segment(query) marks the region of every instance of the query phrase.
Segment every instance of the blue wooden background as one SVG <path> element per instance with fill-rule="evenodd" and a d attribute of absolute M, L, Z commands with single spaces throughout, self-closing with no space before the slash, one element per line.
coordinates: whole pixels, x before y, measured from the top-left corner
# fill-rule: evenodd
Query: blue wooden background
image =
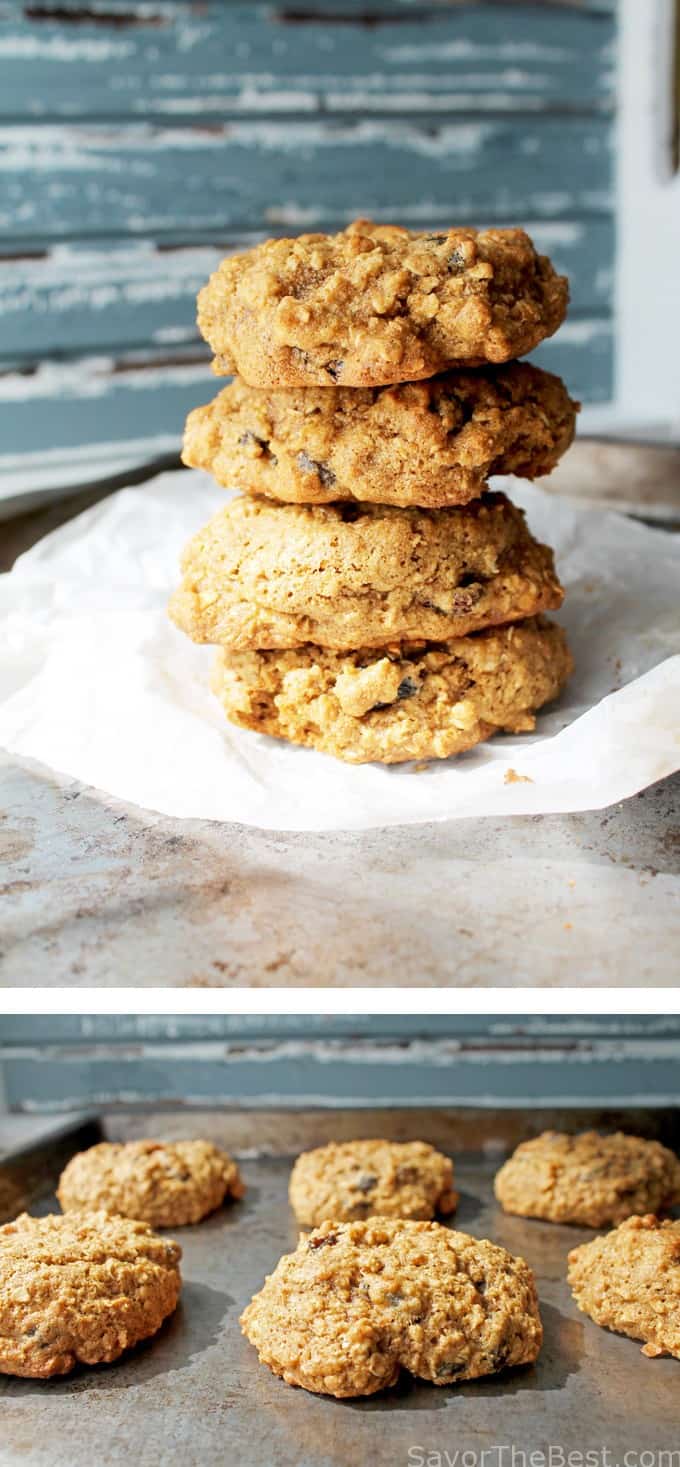
<path fill-rule="evenodd" d="M 125 1016 L 24 1016 L 0 1018 L 0 1076 L 10 1108 L 27 1111 L 78 1110 L 92 1105 L 132 1107 L 159 1104 L 190 1106 L 394 1106 L 425 1105 L 495 1107 L 606 1106 L 667 1107 L 680 1105 L 680 1016 L 370 1016 Z"/>
<path fill-rule="evenodd" d="M 50 470 L 55 483 L 68 480 L 75 455 L 83 482 L 126 460 L 139 462 L 177 447 L 186 411 L 216 390 L 194 322 L 195 294 L 222 254 L 270 234 L 336 228 L 359 213 L 429 228 L 453 221 L 523 223 L 573 281 L 573 303 L 568 323 L 536 358 L 564 375 L 573 392 L 592 404 L 610 399 L 613 378 L 612 283 L 614 240 L 612 140 L 615 106 L 616 0 L 547 0 L 543 3 L 468 3 L 464 0 L 300 0 L 296 5 L 183 0 L 0 1 L 0 480 Z"/>

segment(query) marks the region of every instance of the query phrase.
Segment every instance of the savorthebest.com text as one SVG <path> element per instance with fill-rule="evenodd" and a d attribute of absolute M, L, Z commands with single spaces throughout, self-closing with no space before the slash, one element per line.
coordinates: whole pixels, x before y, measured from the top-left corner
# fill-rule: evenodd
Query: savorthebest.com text
<path fill-rule="evenodd" d="M 479 1449 L 462 1449 L 440 1450 L 413 1444 L 408 1448 L 406 1460 L 407 1467 L 680 1467 L 680 1448 L 628 1450 L 618 1454 L 605 1445 L 582 1450 L 566 1448 L 559 1444 L 551 1444 L 543 1449 L 525 1448 L 505 1443 Z"/>

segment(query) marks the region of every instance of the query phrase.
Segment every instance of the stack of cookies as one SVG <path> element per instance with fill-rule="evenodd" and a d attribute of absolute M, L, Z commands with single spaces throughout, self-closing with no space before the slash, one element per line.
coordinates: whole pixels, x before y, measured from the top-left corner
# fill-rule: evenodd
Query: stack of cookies
<path fill-rule="evenodd" d="M 183 556 L 184 580 L 171 602 L 172 619 L 195 641 L 219 646 L 213 687 L 232 722 L 355 762 L 443 758 L 466 750 L 499 730 L 531 731 L 536 710 L 558 694 L 573 666 L 562 631 L 541 614 L 560 606 L 563 596 L 550 549 L 532 539 L 521 512 L 503 494 L 487 492 L 489 475 L 513 473 L 531 478 L 548 474 L 572 441 L 577 407 L 558 378 L 516 359 L 556 330 L 566 314 L 568 286 L 522 230 L 457 228 L 431 235 L 359 221 L 337 236 L 311 235 L 270 241 L 224 261 L 199 296 L 198 325 L 214 352 L 216 372 L 239 375 L 211 403 L 188 416 L 183 461 L 210 471 L 221 484 L 243 490 L 194 537 Z"/>

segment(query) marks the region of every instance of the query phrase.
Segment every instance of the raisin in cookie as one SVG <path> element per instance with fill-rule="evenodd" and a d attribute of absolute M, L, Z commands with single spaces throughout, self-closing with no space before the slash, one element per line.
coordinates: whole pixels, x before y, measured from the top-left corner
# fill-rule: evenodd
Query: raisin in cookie
<path fill-rule="evenodd" d="M 323 506 L 285 505 L 247 495 L 233 499 L 192 539 L 183 556 L 184 579 L 168 608 L 175 623 L 197 642 L 213 643 L 239 650 L 300 647 L 309 642 L 343 651 L 411 639 L 442 641 L 560 607 L 564 594 L 555 572 L 552 551 L 531 537 L 521 511 L 500 494 L 464 507 L 438 511 L 358 504 Z"/>
<path fill-rule="evenodd" d="M 310 1391 L 340 1397 L 368 1395 L 395 1384 L 402 1369 L 437 1385 L 449 1385 L 536 1360 L 543 1339 L 533 1274 L 525 1262 L 489 1241 L 476 1239 L 433 1222 L 375 1219 L 344 1224 L 327 1222 L 299 1242 L 296 1252 L 283 1257 L 242 1315 L 241 1327 L 265 1364 L 286 1381 Z"/>
<path fill-rule="evenodd" d="M 377 1139 L 325 1145 L 297 1157 L 291 1176 L 289 1198 L 297 1219 L 303 1226 L 316 1227 L 325 1220 L 348 1221 L 374 1216 L 424 1220 L 432 1219 L 436 1212 L 447 1214 L 455 1210 L 458 1198 L 453 1188 L 453 1166 L 451 1161 L 428 1144 L 419 1141 L 400 1143 Z"/>
<path fill-rule="evenodd" d="M 0 1373 L 41 1378 L 68 1373 L 77 1363 L 92 1365 L 116 1360 L 126 1349 L 155 1334 L 177 1305 L 181 1284 L 179 1265 L 181 1250 L 177 1244 L 156 1235 L 146 1223 L 85 1211 L 62 1216 L 32 1217 L 25 1214 L 0 1228 Z"/>
<path fill-rule="evenodd" d="M 651 1215 L 630 1217 L 610 1233 L 572 1250 L 569 1255 L 568 1279 L 578 1308 L 601 1326 L 645 1342 L 642 1353 L 650 1357 L 670 1354 L 680 1359 L 680 1221 L 662 1221 Z"/>
<path fill-rule="evenodd" d="M 402 506 L 415 505 L 434 508 L 466 503 L 482 494 L 490 474 L 516 474 L 532 479 L 550 473 L 573 440 L 577 408 L 560 379 L 525 362 L 473 372 L 454 372 L 425 381 L 375 389 L 314 388 L 265 391 L 235 380 L 210 403 L 188 414 L 182 456 L 187 465 L 208 470 L 221 484 L 289 502 L 322 504 L 347 498 Z"/>
<path fill-rule="evenodd" d="M 125 1217 L 138 1218 L 159 1227 L 196 1223 L 221 1205 L 227 1195 L 240 1198 L 244 1191 L 238 1168 L 227 1154 L 209 1142 L 200 1140 L 169 1142 L 140 1140 L 121 1144 L 104 1142 L 74 1156 L 67 1165 L 60 1179 L 57 1195 L 64 1212 L 82 1208 L 99 1209 Z"/>
<path fill-rule="evenodd" d="M 680 1162 L 672 1152 L 659 1143 L 624 1134 L 601 1135 L 593 1131 L 572 1135 L 549 1131 L 521 1144 L 496 1175 L 495 1194 L 506 1212 L 558 1222 L 595 1227 L 619 1222 L 631 1215 L 663 1210 L 680 1199 Z"/>
<path fill-rule="evenodd" d="M 310 645 L 292 651 L 240 652 L 220 650 L 212 685 L 230 720 L 240 726 L 306 745 L 354 763 L 373 761 L 391 763 L 414 759 L 444 758 L 465 751 L 501 729 L 517 733 L 533 730 L 536 710 L 557 695 L 574 666 L 561 628 L 539 618 L 439 644 L 406 643 L 387 648 L 340 653 Z"/>
<path fill-rule="evenodd" d="M 454 228 L 432 235 L 360 219 L 335 236 L 316 234 L 266 241 L 246 253 L 227 257 L 198 296 L 198 327 L 215 354 L 217 372 L 238 373 L 251 387 L 372 386 L 427 378 L 451 367 L 502 363 L 529 352 L 558 329 L 567 311 L 568 285 L 521 229 Z"/>

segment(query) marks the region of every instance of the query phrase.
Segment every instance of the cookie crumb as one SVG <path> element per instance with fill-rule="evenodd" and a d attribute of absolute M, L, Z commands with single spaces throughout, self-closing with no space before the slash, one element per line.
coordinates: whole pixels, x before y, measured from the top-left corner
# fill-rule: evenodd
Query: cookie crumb
<path fill-rule="evenodd" d="M 534 780 L 527 776 L 519 774 L 514 768 L 507 768 L 504 778 L 504 782 L 506 785 L 518 783 L 534 783 Z"/>

